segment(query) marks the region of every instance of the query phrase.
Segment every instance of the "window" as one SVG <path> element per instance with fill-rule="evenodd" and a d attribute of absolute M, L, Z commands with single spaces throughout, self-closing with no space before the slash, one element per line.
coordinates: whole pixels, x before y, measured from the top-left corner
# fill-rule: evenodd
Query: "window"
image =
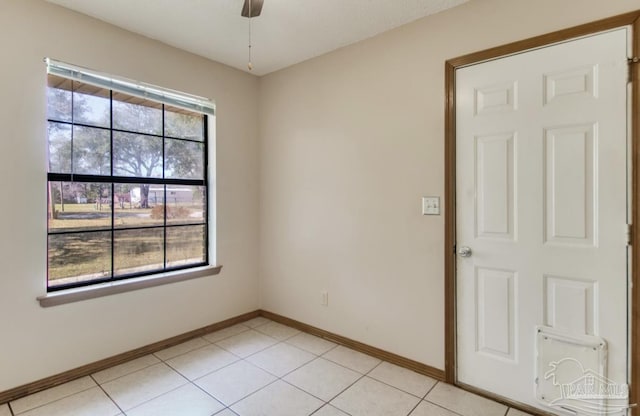
<path fill-rule="evenodd" d="M 49 62 L 47 97 L 48 149 L 48 290 L 52 291 L 175 270 L 208 265 L 208 252 L 207 114 L 214 109 L 200 106 L 192 97 L 110 78 L 63 64 Z"/>

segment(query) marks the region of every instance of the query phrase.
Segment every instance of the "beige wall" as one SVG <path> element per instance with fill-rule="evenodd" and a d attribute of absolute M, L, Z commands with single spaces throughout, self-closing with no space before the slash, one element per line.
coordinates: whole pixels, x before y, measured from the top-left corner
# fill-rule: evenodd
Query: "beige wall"
<path fill-rule="evenodd" d="M 463 6 L 421 20 L 376 37 L 260 78 L 260 261 L 261 307 L 439 368 L 444 368 L 443 257 L 443 217 L 421 217 L 420 198 L 424 195 L 443 196 L 444 60 L 457 56 L 640 8 L 638 0 L 473 0 Z M 320 304 L 322 290 L 329 291 L 329 307 Z"/>
<path fill-rule="evenodd" d="M 0 0 L 0 183 L 0 265 L 0 392 L 7 389 L 256 309 L 258 304 L 257 259 L 258 184 L 257 173 L 257 78 L 38 0 Z M 218 260 L 224 267 L 221 275 L 46 309 L 39 307 L 36 297 L 45 293 L 46 253 L 46 198 L 45 73 L 44 56 L 134 79 L 211 98 L 217 102 Z"/>

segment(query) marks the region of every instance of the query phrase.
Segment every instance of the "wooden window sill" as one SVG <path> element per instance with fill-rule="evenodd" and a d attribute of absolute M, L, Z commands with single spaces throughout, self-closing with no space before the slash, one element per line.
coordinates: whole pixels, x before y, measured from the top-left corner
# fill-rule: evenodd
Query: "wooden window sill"
<path fill-rule="evenodd" d="M 36 298 L 41 307 L 50 307 L 102 297 L 152 287 L 194 279 L 204 277 L 216 275 L 220 273 L 222 266 L 219 265 L 215 266 L 207 266 L 190 269 L 164 273 L 100 284 L 78 288 L 47 293 L 47 294 Z"/>

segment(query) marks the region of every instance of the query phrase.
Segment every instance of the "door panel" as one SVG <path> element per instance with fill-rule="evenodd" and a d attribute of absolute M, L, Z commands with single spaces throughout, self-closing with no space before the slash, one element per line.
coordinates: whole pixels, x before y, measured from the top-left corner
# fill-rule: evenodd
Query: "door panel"
<path fill-rule="evenodd" d="M 535 399 L 536 326 L 545 325 L 568 334 L 601 336 L 608 342 L 608 378 L 619 383 L 627 382 L 627 252 L 625 230 L 627 219 L 627 111 L 626 84 L 627 28 L 612 31 L 456 70 L 456 231 L 457 247 L 468 246 L 472 251 L 471 257 L 457 257 L 457 381 L 549 411 Z"/>
<path fill-rule="evenodd" d="M 477 200 L 476 223 L 477 231 L 476 236 L 480 238 L 499 238 L 513 240 L 514 236 L 513 228 L 514 220 L 514 133 L 479 137 L 475 139 L 476 190 Z"/>
<path fill-rule="evenodd" d="M 596 319 L 595 310 L 596 290 L 596 282 L 590 281 L 584 281 L 568 277 L 544 275 L 545 317 L 544 321 L 546 326 L 562 331 L 574 332 L 590 335 L 596 335 L 595 325 Z"/>
<path fill-rule="evenodd" d="M 476 268 L 476 283 L 477 291 L 476 296 L 477 312 L 477 351 L 503 359 L 515 360 L 515 315 L 514 294 L 515 272 L 511 271 L 486 268 Z"/>
<path fill-rule="evenodd" d="M 546 129 L 544 133 L 545 157 L 544 161 L 546 181 L 544 185 L 545 213 L 545 243 L 581 244 L 594 246 L 596 242 L 594 238 L 594 214 L 597 210 L 596 187 L 594 174 L 597 160 L 594 155 L 596 125 L 591 124 L 578 125 Z"/>

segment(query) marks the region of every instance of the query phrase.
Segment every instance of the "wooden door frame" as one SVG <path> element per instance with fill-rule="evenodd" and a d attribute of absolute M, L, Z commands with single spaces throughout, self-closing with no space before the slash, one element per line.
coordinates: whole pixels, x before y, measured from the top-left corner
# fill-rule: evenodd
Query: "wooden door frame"
<path fill-rule="evenodd" d="M 640 57 L 640 10 L 608 18 L 477 52 L 447 60 L 445 64 L 445 182 L 444 204 L 445 240 L 444 246 L 445 260 L 445 380 L 449 383 L 459 385 L 468 390 L 476 392 L 521 409 L 538 414 L 545 413 L 538 409 L 518 404 L 472 387 L 458 383 L 456 375 L 456 257 L 455 253 L 456 231 L 456 130 L 455 107 L 455 72 L 458 68 L 477 63 L 608 30 L 631 25 L 633 29 L 633 57 Z M 640 399 L 640 168 L 640 62 L 635 62 L 631 67 L 632 94 L 631 111 L 632 136 L 631 141 L 632 176 L 631 193 L 632 201 L 631 216 L 632 226 L 631 233 L 632 279 L 631 300 L 631 360 L 630 403 L 638 403 Z M 634 410 L 633 414 L 640 415 L 639 410 Z"/>

